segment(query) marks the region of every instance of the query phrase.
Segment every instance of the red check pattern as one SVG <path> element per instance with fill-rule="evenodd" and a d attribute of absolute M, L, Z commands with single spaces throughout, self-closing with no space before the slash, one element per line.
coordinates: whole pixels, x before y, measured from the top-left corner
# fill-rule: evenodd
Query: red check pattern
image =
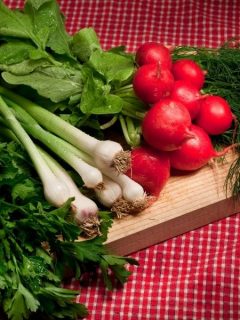
<path fill-rule="evenodd" d="M 86 304 L 90 312 L 88 319 L 97 320 L 240 320 L 240 213 L 230 217 L 141 251 L 131 255 L 140 262 L 140 267 L 129 267 L 133 272 L 129 282 L 122 288 L 109 292 L 105 290 L 100 277 L 86 279 L 81 285 L 74 278 L 67 286 L 80 291 L 78 301 Z M 167 44 L 217 47 L 231 37 L 240 36 L 240 0 L 120 0 L 59 0 L 60 5 L 66 17 L 67 30 L 72 33 L 83 27 L 93 26 L 100 38 L 102 46 L 106 49 L 113 46 L 125 45 L 128 51 L 134 51 L 142 43 L 146 41 L 156 41 Z M 21 7 L 24 1 L 10 0 L 5 2 L 12 7 Z"/>

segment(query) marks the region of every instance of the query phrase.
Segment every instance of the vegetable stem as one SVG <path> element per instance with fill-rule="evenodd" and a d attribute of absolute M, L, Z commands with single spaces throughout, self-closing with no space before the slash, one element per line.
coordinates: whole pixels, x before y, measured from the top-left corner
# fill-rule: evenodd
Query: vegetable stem
<path fill-rule="evenodd" d="M 111 120 L 101 125 L 100 128 L 101 130 L 105 130 L 109 128 L 113 125 L 115 124 L 118 119 L 118 116 L 113 116 Z"/>
<path fill-rule="evenodd" d="M 45 130 L 22 108 L 16 104 L 12 102 L 8 101 L 9 105 L 13 108 L 18 118 L 27 132 L 47 146 L 51 150 L 55 153 L 77 171 L 88 188 L 94 188 L 97 186 L 102 184 L 102 175 L 100 171 L 96 168 L 86 163 L 83 159 L 78 157 L 74 154 L 70 153 L 65 147 L 64 141 L 60 138 Z"/>
<path fill-rule="evenodd" d="M 80 149 L 94 157 L 99 167 L 110 167 L 115 166 L 115 160 L 123 151 L 122 146 L 118 143 L 114 141 L 107 140 L 101 141 L 91 136 L 62 119 L 58 116 L 27 99 L 12 92 L 6 88 L 0 87 L 0 94 L 10 99 L 19 105 L 23 108 L 41 125 L 46 129 L 62 138 L 75 146 Z M 126 158 L 126 165 L 121 168 L 115 168 L 118 170 L 127 170 L 129 167 L 129 159 Z"/>
<path fill-rule="evenodd" d="M 45 196 L 48 201 L 53 204 L 57 206 L 61 206 L 69 197 L 69 195 L 67 187 L 57 179 L 48 166 L 40 154 L 36 147 L 34 143 L 18 121 L 11 110 L 0 95 L 0 112 L 5 119 L 7 123 L 12 130 L 23 145 L 30 157 L 40 178 L 42 182 Z"/>
<path fill-rule="evenodd" d="M 94 201 L 87 197 L 82 194 L 73 180 L 64 168 L 52 157 L 44 150 L 38 146 L 38 150 L 49 166 L 50 168 L 57 177 L 66 184 L 69 189 L 70 195 L 74 199 L 71 203 L 71 208 L 74 215 L 74 219 L 80 226 L 87 236 L 90 237 L 95 236 L 100 234 L 99 225 L 99 221 L 97 216 L 98 208 Z"/>
<path fill-rule="evenodd" d="M 140 127 L 135 127 L 132 119 L 129 117 L 124 118 L 121 114 L 119 117 L 119 118 L 123 134 L 127 143 L 131 146 L 134 147 L 138 146 L 140 144 L 141 136 L 140 131 Z"/>
<path fill-rule="evenodd" d="M 12 140 L 19 143 L 20 142 L 19 140 L 13 132 L 13 131 L 8 128 L 2 127 L 0 127 L 0 135 L 3 136 L 9 140 L 12 141 Z"/>

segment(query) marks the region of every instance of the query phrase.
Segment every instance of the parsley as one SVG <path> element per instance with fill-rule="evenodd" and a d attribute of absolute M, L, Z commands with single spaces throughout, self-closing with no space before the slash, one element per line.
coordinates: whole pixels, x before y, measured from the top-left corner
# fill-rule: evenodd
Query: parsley
<path fill-rule="evenodd" d="M 126 263 L 137 264 L 134 259 L 110 255 L 104 246 L 109 228 L 112 224 L 112 220 L 108 212 L 101 212 L 101 236 L 88 240 L 76 241 L 81 235 L 81 230 L 71 219 L 69 212 L 71 199 L 63 207 L 56 209 L 52 208 L 44 199 L 41 184 L 37 177 L 27 156 L 20 146 L 13 142 L 7 143 L 3 141 L 0 145 L 0 257 L 1 261 L 0 270 L 0 302 L 4 311 L 8 318 L 13 320 L 32 319 L 74 319 L 88 315 L 85 306 L 74 302 L 78 292 L 60 287 L 66 270 L 70 268 L 79 280 L 84 273 L 100 268 L 107 288 L 112 289 L 113 284 L 109 274 L 113 274 L 120 283 L 125 283 L 130 274 L 125 267 Z"/>

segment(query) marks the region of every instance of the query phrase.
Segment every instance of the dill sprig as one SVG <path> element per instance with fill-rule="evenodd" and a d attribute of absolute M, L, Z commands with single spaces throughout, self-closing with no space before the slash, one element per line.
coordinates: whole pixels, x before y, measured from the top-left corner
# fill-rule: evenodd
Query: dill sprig
<path fill-rule="evenodd" d="M 240 46 L 240 42 L 235 39 L 231 39 L 218 48 L 190 47 L 183 46 L 174 48 L 173 59 L 176 60 L 182 58 L 189 58 L 195 60 L 207 72 L 206 77 L 205 84 L 202 90 L 203 93 L 208 93 L 221 96 L 227 100 L 231 107 L 232 111 L 236 117 L 238 122 L 240 122 Z M 236 148 L 238 155 L 237 159 L 232 164 L 227 175 L 225 184 L 231 191 L 234 196 L 239 196 L 240 192 L 240 148 Z M 216 146 L 230 144 L 234 142 L 240 143 L 240 124 L 235 129 L 233 125 L 228 131 L 218 137 L 214 137 L 213 142 Z"/>
<path fill-rule="evenodd" d="M 240 157 L 237 157 L 233 162 L 230 167 L 225 181 L 225 186 L 226 190 L 229 189 L 232 191 L 233 196 L 237 197 L 239 200 L 240 194 L 239 196 L 240 186 Z"/>

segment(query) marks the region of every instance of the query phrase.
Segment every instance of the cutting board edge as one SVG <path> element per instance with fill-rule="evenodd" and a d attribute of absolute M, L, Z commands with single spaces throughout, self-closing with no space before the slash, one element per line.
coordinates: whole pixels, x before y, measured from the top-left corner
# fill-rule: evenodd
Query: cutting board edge
<path fill-rule="evenodd" d="M 231 197 L 219 201 L 207 206 L 168 220 L 163 223 L 157 224 L 148 229 L 144 229 L 136 233 L 128 235 L 111 242 L 111 240 L 105 244 L 111 253 L 125 256 L 175 237 L 204 226 L 237 213 L 240 212 L 240 201 Z"/>

